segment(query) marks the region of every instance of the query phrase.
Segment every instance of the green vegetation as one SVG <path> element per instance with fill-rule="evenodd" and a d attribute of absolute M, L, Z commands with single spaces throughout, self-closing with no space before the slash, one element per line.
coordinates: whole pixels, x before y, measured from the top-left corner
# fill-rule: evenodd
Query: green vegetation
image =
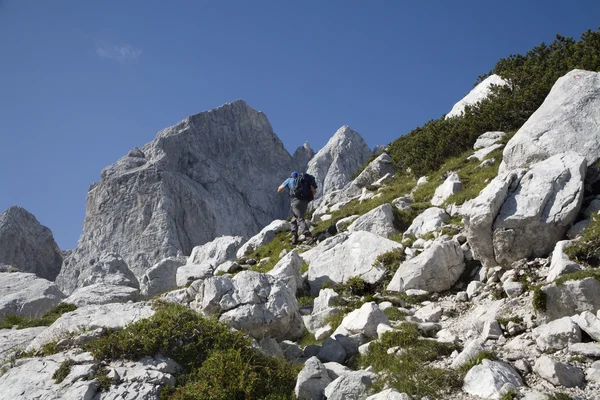
<path fill-rule="evenodd" d="M 262 355 L 250 347 L 250 340 L 241 332 L 231 330 L 229 326 L 214 319 L 208 319 L 182 306 L 174 304 L 156 302 L 154 306 L 156 310 L 155 314 L 149 318 L 138 321 L 123 328 L 107 330 L 102 337 L 88 344 L 87 348 L 97 360 L 131 359 L 136 360 L 159 353 L 171 358 L 180 364 L 184 370 L 177 376 L 177 387 L 168 388 L 160 395 L 163 400 L 188 400 L 252 398 L 291 399 L 298 371 L 298 367 L 290 363 Z"/>
<path fill-rule="evenodd" d="M 545 312 L 546 308 L 547 296 L 545 292 L 544 293 L 538 285 L 534 288 L 532 304 L 534 311 L 539 312 Z"/>
<path fill-rule="evenodd" d="M 458 370 L 463 380 L 465 376 L 473 367 L 482 363 L 484 359 L 493 360 L 497 360 L 498 358 L 494 352 L 488 351 L 482 351 L 474 358 L 468 362 L 459 367 Z"/>
<path fill-rule="evenodd" d="M 359 357 L 359 364 L 364 367 L 371 365 L 378 373 L 384 371 L 381 379 L 376 382 L 374 389 L 379 391 L 384 387 L 390 387 L 413 396 L 439 396 L 452 390 L 460 388 L 462 383 L 458 375 L 453 371 L 433 367 L 427 364 L 439 357 L 448 355 L 458 348 L 453 344 L 443 343 L 432 340 L 421 338 L 415 324 L 403 324 L 397 331 L 384 333 L 378 341 L 373 342 L 364 356 Z M 393 347 L 399 347 L 398 354 L 388 354 L 387 350 Z"/>
<path fill-rule="evenodd" d="M 311 333 L 305 328 L 302 336 L 298 341 L 298 345 L 303 348 L 310 345 L 317 344 L 319 345 L 323 342 L 321 341 L 316 340 L 315 336 Z"/>
<path fill-rule="evenodd" d="M 257 261 L 263 258 L 269 257 L 269 261 L 264 264 L 253 266 L 252 270 L 259 272 L 265 273 L 273 269 L 273 268 L 281 259 L 279 256 L 283 250 L 287 250 L 288 252 L 295 247 L 291 244 L 291 239 L 288 232 L 279 232 L 270 243 L 264 245 L 253 251 L 247 253 L 246 257 L 255 259 Z"/>
<path fill-rule="evenodd" d="M 600 267 L 600 216 L 595 214 L 592 218 L 592 222 L 586 227 L 580 239 L 572 242 L 565 249 L 565 254 L 572 260 L 595 268 Z"/>
<path fill-rule="evenodd" d="M 390 321 L 401 321 L 405 320 L 406 314 L 402 311 L 401 311 L 396 307 L 391 307 L 387 308 L 383 311 Z"/>
<path fill-rule="evenodd" d="M 108 376 L 109 370 L 105 367 L 101 365 L 96 371 L 89 379 L 95 379 L 98 383 L 98 387 L 97 392 L 103 392 L 108 391 L 112 384 L 112 380 Z"/>
<path fill-rule="evenodd" d="M 455 118 L 432 120 L 397 139 L 389 145 L 389 153 L 398 170 L 405 171 L 409 168 L 415 176 L 424 175 L 436 170 L 447 160 L 471 149 L 478 136 L 487 131 L 513 131 L 518 129 L 539 107 L 558 78 L 575 68 L 593 71 L 600 71 L 600 32 L 588 30 L 581 37 L 579 41 L 557 35 L 555 41 L 549 45 L 543 43 L 529 51 L 524 55 L 511 55 L 507 58 L 499 60 L 491 72 L 482 76 L 476 84 L 492 73 L 498 74 L 508 82 L 507 86 L 493 87 L 491 95 L 474 107 L 466 107 L 463 116 Z"/>
<path fill-rule="evenodd" d="M 497 318 L 497 322 L 501 325 L 506 326 L 509 322 L 513 322 L 514 323 L 519 324 L 523 323 L 523 318 L 519 316 L 512 316 L 510 317 L 501 317 Z"/>
<path fill-rule="evenodd" d="M 500 400 L 513 400 L 518 398 L 518 393 L 514 390 L 511 389 L 511 390 L 506 393 L 500 397 Z"/>
<path fill-rule="evenodd" d="M 376 261 L 391 272 L 395 273 L 399 266 L 405 259 L 405 255 L 403 251 L 399 248 L 395 248 L 387 252 L 381 254 L 377 256 Z"/>
<path fill-rule="evenodd" d="M 14 325 L 18 329 L 22 329 L 41 326 L 49 326 L 65 313 L 78 309 L 75 305 L 67 303 L 61 303 L 47 312 L 40 318 L 32 318 L 11 314 L 7 315 L 0 323 L 0 329 L 11 329 Z"/>
<path fill-rule="evenodd" d="M 75 363 L 72 359 L 67 359 L 60 364 L 59 368 L 53 373 L 52 378 L 55 382 L 57 384 L 61 383 L 69 374 L 71 370 L 71 368 Z"/>
<path fill-rule="evenodd" d="M 559 393 L 555 393 L 551 395 L 548 399 L 551 400 L 572 400 L 572 397 L 564 393 L 560 392 Z"/>
<path fill-rule="evenodd" d="M 554 281 L 558 285 L 564 284 L 565 282 L 573 280 L 582 280 L 588 278 L 594 278 L 600 282 L 600 267 L 595 269 L 591 269 L 578 271 L 573 273 L 562 275 Z"/>

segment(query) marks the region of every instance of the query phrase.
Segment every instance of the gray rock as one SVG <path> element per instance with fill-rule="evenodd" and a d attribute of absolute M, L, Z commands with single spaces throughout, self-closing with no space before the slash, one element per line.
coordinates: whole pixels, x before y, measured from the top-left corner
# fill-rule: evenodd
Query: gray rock
<path fill-rule="evenodd" d="M 462 184 L 458 175 L 455 171 L 449 175 L 441 185 L 437 187 L 433 196 L 431 200 L 431 204 L 435 206 L 439 206 L 443 204 L 448 198 L 462 189 Z"/>
<path fill-rule="evenodd" d="M 544 317 L 551 320 L 582 313 L 584 311 L 594 311 L 600 309 L 600 282 L 592 277 L 589 277 L 581 280 L 571 280 L 559 285 L 555 283 L 544 286 L 540 289 L 546 294 L 546 309 L 543 313 Z"/>
<path fill-rule="evenodd" d="M 501 328 L 499 324 L 496 320 L 487 320 L 484 324 L 481 336 L 483 340 L 491 339 L 493 340 L 497 340 L 501 337 L 503 333 Z"/>
<path fill-rule="evenodd" d="M 298 289 L 303 287 L 304 280 L 301 271 L 304 261 L 298 254 L 296 250 L 293 250 L 284 256 L 273 268 L 268 274 L 277 278 L 289 286 L 294 294 Z"/>
<path fill-rule="evenodd" d="M 395 218 L 393 213 L 392 204 L 386 203 L 372 210 L 361 216 L 348 226 L 347 230 L 350 232 L 361 231 L 366 231 L 386 238 L 398 233 L 398 230 L 395 228 L 394 223 Z"/>
<path fill-rule="evenodd" d="M 352 216 L 346 217 L 341 219 L 336 222 L 336 229 L 339 233 L 343 231 L 354 221 L 360 217 L 359 215 L 354 215 Z"/>
<path fill-rule="evenodd" d="M 600 211 L 600 198 L 595 198 L 597 199 L 592 200 L 588 206 L 584 211 L 584 216 L 587 218 L 591 218 L 593 214 L 598 214 Z"/>
<path fill-rule="evenodd" d="M 239 236 L 221 236 L 203 245 L 194 247 L 190 256 L 187 261 L 187 265 L 209 263 L 215 266 L 215 267 L 224 262 L 235 259 L 238 250 L 244 242 L 243 238 Z"/>
<path fill-rule="evenodd" d="M 592 164 L 600 157 L 600 83 L 600 73 L 579 70 L 573 70 L 557 80 L 544 102 L 538 109 L 509 141 L 504 151 L 500 172 L 538 162 L 560 153 L 571 151 L 585 157 L 588 166 Z"/>
<path fill-rule="evenodd" d="M 22 272 L 29 272 L 53 282 L 59 273 L 63 259 L 63 255 L 55 242 L 51 230 L 41 225 L 33 215 L 21 207 L 13 206 L 0 214 L 0 264 L 11 265 Z"/>
<path fill-rule="evenodd" d="M 316 182 L 319 187 L 316 197 L 311 206 L 316 209 L 320 204 L 323 198 L 333 191 L 341 189 L 349 183 L 352 179 L 352 175 L 368 160 L 372 153 L 369 147 L 361 136 L 347 126 L 343 126 L 338 130 L 328 142 L 310 161 L 308 165 L 307 172 L 315 177 Z"/>
<path fill-rule="evenodd" d="M 76 289 L 70 296 L 62 301 L 64 303 L 69 303 L 81 307 L 91 305 L 115 303 L 126 303 L 130 301 L 135 301 L 139 299 L 139 290 L 128 286 L 120 286 L 101 283 L 90 285 Z"/>
<path fill-rule="evenodd" d="M 458 117 L 462 115 L 466 106 L 474 106 L 488 97 L 491 93 L 491 89 L 492 85 L 503 86 L 507 84 L 501 77 L 495 74 L 492 74 L 482 81 L 457 103 L 453 107 L 451 111 L 446 115 L 446 119 L 454 117 Z"/>
<path fill-rule="evenodd" d="M 71 312 L 66 313 L 61 316 L 49 327 L 37 336 L 27 348 L 26 351 L 39 350 L 43 345 L 72 335 L 76 335 L 83 331 L 88 331 L 100 328 L 114 328 L 121 327 L 141 319 L 149 317 L 155 313 L 150 304 L 140 303 L 130 303 L 122 304 L 112 303 L 114 304 L 96 305 L 83 307 Z"/>
<path fill-rule="evenodd" d="M 292 157 L 292 170 L 299 172 L 306 172 L 308 165 L 310 161 L 315 155 L 315 153 L 308 142 L 305 142 L 303 145 L 298 147 L 294 153 Z"/>
<path fill-rule="evenodd" d="M 481 282 L 477 281 L 472 281 L 468 284 L 466 292 L 469 298 L 470 299 L 471 299 L 477 296 L 482 293 L 483 289 L 485 288 L 485 284 Z"/>
<path fill-rule="evenodd" d="M 500 144 L 495 144 L 488 147 L 475 151 L 471 156 L 467 157 L 467 160 L 476 159 L 480 161 L 482 161 L 490 154 L 496 150 L 504 147 L 504 145 Z M 485 167 L 488 165 L 484 165 L 481 167 Z"/>
<path fill-rule="evenodd" d="M 367 302 L 358 309 L 351 312 L 345 316 L 338 329 L 333 334 L 347 332 L 350 334 L 356 334 L 360 333 L 369 338 L 377 338 L 377 326 L 382 323 L 389 325 L 390 323 L 388 318 L 383 311 L 381 311 L 375 302 Z"/>
<path fill-rule="evenodd" d="M 305 363 L 298 376 L 294 392 L 298 399 L 305 400 L 319 400 L 324 399 L 324 389 L 332 382 L 325 367 L 319 360 L 317 357 L 310 357 Z"/>
<path fill-rule="evenodd" d="M 91 259 L 97 259 L 102 251 L 110 250 L 121 255 L 137 278 L 141 279 L 145 271 L 162 259 L 190 254 L 194 247 L 208 242 L 221 235 L 235 235 L 250 237 L 276 218 L 285 218 L 289 211 L 289 200 L 274 190 L 284 179 L 292 168 L 292 158 L 274 133 L 265 115 L 239 100 L 215 109 L 188 117 L 174 126 L 160 131 L 153 141 L 140 148 L 145 158 L 126 156 L 102 171 L 101 180 L 91 186 L 88 192 L 84 232 L 74 253 L 66 260 L 60 275 L 61 287 L 74 285 L 67 282 L 75 279 L 78 272 L 89 267 Z M 252 179 L 239 179 L 250 175 Z"/>
<path fill-rule="evenodd" d="M 323 362 L 330 362 L 343 363 L 346 358 L 346 352 L 343 346 L 333 338 L 329 337 L 323 343 L 317 357 Z"/>
<path fill-rule="evenodd" d="M 390 156 L 386 153 L 382 153 L 367 165 L 363 171 L 352 181 L 352 185 L 361 188 L 373 183 L 388 174 L 394 175 L 397 171 Z"/>
<path fill-rule="evenodd" d="M 338 377 L 347 375 L 353 372 L 353 370 L 339 363 L 333 362 L 326 362 L 328 363 L 324 363 L 324 365 L 332 381 L 338 378 Z"/>
<path fill-rule="evenodd" d="M 177 287 L 187 286 L 191 283 L 197 280 L 205 279 L 211 277 L 215 272 L 215 266 L 210 263 L 202 263 L 204 264 L 194 265 L 195 264 L 189 265 L 187 264 L 179 267 L 176 272 L 176 283 Z"/>
<path fill-rule="evenodd" d="M 473 148 L 475 150 L 489 147 L 495 144 L 503 138 L 507 134 L 504 132 L 500 132 L 497 131 L 493 132 L 487 132 L 479 136 L 474 145 Z"/>
<path fill-rule="evenodd" d="M 483 341 L 479 339 L 475 339 L 466 343 L 463 350 L 458 355 L 452 362 L 451 367 L 454 369 L 458 368 L 470 362 L 476 358 L 479 354 L 486 350 L 483 345 Z"/>
<path fill-rule="evenodd" d="M 597 384 L 600 383 L 600 362 L 597 361 L 592 364 L 591 368 L 586 369 L 586 378 L 588 382 L 595 383 Z"/>
<path fill-rule="evenodd" d="M 279 232 L 289 231 L 291 227 L 290 223 L 284 220 L 273 220 L 259 232 L 240 247 L 237 252 L 237 258 L 241 258 L 249 252 L 255 250 L 260 247 L 271 242 Z"/>
<path fill-rule="evenodd" d="M 550 322 L 533 329 L 532 335 L 536 342 L 539 349 L 545 352 L 561 350 L 571 344 L 581 342 L 582 337 L 580 328 L 568 317 L 564 317 Z"/>
<path fill-rule="evenodd" d="M 511 384 L 516 388 L 524 386 L 523 382 L 519 374 L 509 365 L 503 362 L 484 359 L 480 365 L 477 365 L 470 369 L 464 379 L 463 390 L 469 394 L 490 399 L 497 399 L 502 395 L 501 391 L 505 384 Z"/>
<path fill-rule="evenodd" d="M 382 279 L 386 271 L 384 267 L 374 263 L 378 255 L 401 246 L 400 244 L 369 232 L 359 231 L 350 233 L 341 233 L 320 243 L 312 249 L 300 255 L 309 264 L 308 279 L 312 296 L 317 295 L 324 281 L 330 281 L 334 283 L 344 283 L 352 277 L 360 277 L 368 283 L 375 283 Z"/>
<path fill-rule="evenodd" d="M 151 297 L 177 288 L 177 269 L 186 263 L 180 258 L 168 258 L 163 260 L 162 260 L 145 272 L 141 281 L 141 294 L 147 297 Z"/>
<path fill-rule="evenodd" d="M 13 356 L 17 351 L 25 349 L 33 339 L 43 331 L 47 327 L 32 327 L 34 328 L 16 329 L 0 329 L 0 365 Z"/>
<path fill-rule="evenodd" d="M 425 290 L 429 292 L 441 292 L 450 289 L 456 282 L 465 269 L 464 255 L 459 243 L 453 240 L 434 241 L 433 245 L 414 258 L 403 262 L 398 269 L 387 288 L 388 291 L 403 292 L 409 289 L 418 289 Z"/>
<path fill-rule="evenodd" d="M 405 393 L 401 393 L 394 389 L 386 389 L 374 395 L 367 397 L 366 400 L 413 400 L 409 395 Z"/>
<path fill-rule="evenodd" d="M 369 389 L 378 377 L 375 373 L 360 370 L 339 377 L 329 384 L 325 389 L 325 395 L 328 400 L 364 400 L 369 394 Z"/>
<path fill-rule="evenodd" d="M 520 170 L 510 171 L 494 179 L 476 198 L 469 202 L 464 219 L 468 240 L 475 258 L 481 261 L 487 267 L 494 267 L 500 264 L 508 266 L 513 262 L 528 257 L 543 257 L 553 250 L 555 244 L 564 234 L 577 215 L 582 199 L 585 170 L 585 160 L 574 153 L 557 155 L 531 166 L 529 170 Z"/>
<path fill-rule="evenodd" d="M 569 260 L 568 256 L 564 253 L 564 249 L 573 241 L 569 240 L 564 240 L 556 243 L 556 245 L 552 253 L 550 268 L 546 281 L 548 282 L 552 282 L 561 275 L 578 271 L 582 269 L 582 266 Z"/>
<path fill-rule="evenodd" d="M 422 322 L 438 322 L 442 316 L 444 310 L 440 306 L 434 303 L 432 303 L 420 308 L 414 313 L 414 317 L 418 319 Z"/>
<path fill-rule="evenodd" d="M 542 378 L 554 385 L 559 385 L 567 387 L 576 387 L 581 385 L 584 378 L 584 374 L 579 368 L 563 363 L 559 362 L 548 356 L 542 355 L 536 362 L 533 368 L 536 373 Z"/>
<path fill-rule="evenodd" d="M 593 340 L 600 342 L 600 318 L 596 317 L 594 314 L 589 311 L 585 311 L 580 314 L 571 317 L 572 321 L 578 325 L 580 329 L 587 333 Z"/>
<path fill-rule="evenodd" d="M 301 347 L 296 343 L 288 340 L 283 340 L 280 344 L 281 349 L 285 358 L 290 361 L 295 361 L 299 359 L 302 355 L 303 351 Z"/>
<path fill-rule="evenodd" d="M 0 273 L 0 286 L 2 289 L 0 296 L 0 320 L 9 314 L 15 314 L 30 317 L 39 317 L 57 305 L 66 297 L 57 287 L 54 283 L 39 277 L 32 273 L 14 272 L 10 273 Z"/>
<path fill-rule="evenodd" d="M 575 239 L 581 235 L 585 229 L 591 222 L 591 220 L 587 219 L 585 220 L 579 221 L 579 222 L 575 224 L 567 231 L 566 235 L 568 239 Z"/>
<path fill-rule="evenodd" d="M 569 352 L 585 356 L 591 358 L 600 358 L 600 343 L 589 342 L 587 343 L 576 343 L 569 346 Z"/>
<path fill-rule="evenodd" d="M 450 217 L 443 209 L 435 207 L 427 209 L 417 216 L 409 227 L 404 233 L 404 237 L 412 236 L 419 237 L 429 232 L 431 232 L 441 228 Z"/>
<path fill-rule="evenodd" d="M 511 280 L 507 280 L 502 283 L 502 285 L 503 289 L 509 298 L 514 298 L 520 296 L 524 291 L 523 284 L 519 282 L 515 282 Z"/>

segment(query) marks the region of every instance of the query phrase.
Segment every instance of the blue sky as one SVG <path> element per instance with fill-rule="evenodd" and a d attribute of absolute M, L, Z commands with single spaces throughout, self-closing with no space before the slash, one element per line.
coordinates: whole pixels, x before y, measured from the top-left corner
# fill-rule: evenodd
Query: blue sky
<path fill-rule="evenodd" d="M 433 118 L 442 116 L 471 88 L 478 75 L 488 72 L 499 58 L 524 52 L 543 41 L 551 42 L 556 34 L 578 38 L 584 30 L 599 28 L 600 2 L 596 0 L 566 1 L 349 1 L 250 1 L 52 0 L 0 0 L 0 212 L 12 205 L 22 205 L 52 230 L 61 249 L 74 248 L 83 227 L 88 186 L 99 179 L 101 169 L 117 160 L 131 148 L 151 141 L 158 131 L 191 115 L 240 98 L 265 114 L 290 153 L 307 139 L 317 151 L 340 126 L 347 124 L 362 135 L 371 147 L 388 142 Z"/>

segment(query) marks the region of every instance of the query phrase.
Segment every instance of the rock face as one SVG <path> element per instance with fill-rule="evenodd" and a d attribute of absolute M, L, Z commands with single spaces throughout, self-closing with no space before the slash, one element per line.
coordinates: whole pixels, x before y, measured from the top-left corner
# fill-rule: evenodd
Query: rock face
<path fill-rule="evenodd" d="M 8 264 L 23 272 L 31 272 L 44 279 L 54 281 L 60 271 L 63 258 L 62 253 L 55 242 L 51 230 L 41 225 L 33 215 L 20 207 L 14 206 L 9 208 L 0 215 L 0 264 Z"/>
<path fill-rule="evenodd" d="M 151 297 L 164 292 L 177 288 L 177 270 L 186 263 L 181 258 L 168 258 L 161 261 L 148 270 L 145 273 L 141 281 L 141 294 L 147 297 Z"/>
<path fill-rule="evenodd" d="M 324 365 L 319 361 L 317 357 L 310 357 L 305 363 L 303 368 L 299 373 L 295 389 L 295 394 L 299 399 L 306 400 L 320 400 L 324 398 L 324 390 L 331 382 L 331 380 Z"/>
<path fill-rule="evenodd" d="M 18 329 L 0 329 L 0 361 L 6 360 L 18 350 L 27 347 L 32 340 L 43 331 L 47 327 L 32 327 L 34 328 Z"/>
<path fill-rule="evenodd" d="M 581 205 L 583 194 L 583 180 L 586 168 L 585 159 L 573 153 L 557 155 L 533 165 L 527 171 L 522 169 L 511 171 L 494 179 L 469 205 L 465 215 L 465 223 L 468 239 L 476 259 L 480 260 L 487 267 L 501 265 L 507 265 L 522 258 L 545 256 L 553 250 L 555 244 L 564 234 L 575 218 Z"/>
<path fill-rule="evenodd" d="M 297 148 L 292 157 L 292 170 L 299 172 L 306 172 L 307 167 L 309 162 L 315 155 L 315 153 L 308 142 L 305 142 L 304 145 Z"/>
<path fill-rule="evenodd" d="M 13 272 L 15 273 L 0 273 L 0 288 L 2 288 L 0 299 L 0 320 L 9 314 L 14 314 L 31 317 L 40 317 L 59 303 L 66 297 L 57 287 L 53 282 L 40 278 L 33 274 L 29 273 Z"/>
<path fill-rule="evenodd" d="M 572 151 L 586 158 L 587 165 L 593 164 L 600 156 L 600 73 L 580 70 L 574 70 L 557 80 L 544 102 L 508 143 L 503 153 L 503 161 L 500 167 L 500 172 L 538 162 L 557 154 Z"/>
<path fill-rule="evenodd" d="M 265 115 L 239 100 L 215 109 L 188 117 L 174 126 L 160 131 L 154 140 L 102 170 L 101 180 L 89 187 L 84 231 L 77 248 L 65 263 L 61 276 L 68 280 L 75 270 L 83 270 L 104 251 L 116 252 L 122 256 L 138 279 L 155 263 L 165 258 L 181 255 L 189 255 L 194 247 L 208 242 L 221 235 L 251 236 L 274 219 L 288 216 L 289 203 L 284 196 L 278 196 L 275 190 L 291 169 L 292 158 L 274 133 Z"/>
<path fill-rule="evenodd" d="M 543 286 L 541 290 L 546 294 L 546 308 L 544 315 L 548 320 L 552 320 L 581 313 L 585 311 L 594 311 L 600 309 L 600 281 L 591 277 L 580 280 L 571 280 L 558 285 L 555 283 L 549 285 Z"/>
<path fill-rule="evenodd" d="M 456 193 L 462 188 L 462 184 L 459 177 L 457 173 L 451 173 L 442 184 L 436 188 L 433 198 L 431 200 L 431 204 L 435 206 L 439 206 L 443 204 L 449 197 Z"/>
<path fill-rule="evenodd" d="M 488 97 L 491 92 L 491 86 L 494 85 L 502 86 L 508 84 L 502 78 L 497 75 L 493 74 L 480 83 L 473 89 L 466 96 L 453 106 L 452 110 L 446 115 L 446 118 L 458 117 L 462 115 L 466 106 L 473 106 Z"/>
<path fill-rule="evenodd" d="M 389 237 L 399 232 L 394 225 L 394 217 L 392 205 L 387 203 L 376 208 L 361 216 L 348 226 L 347 230 L 350 232 L 359 231 L 366 231 L 385 237 Z"/>
<path fill-rule="evenodd" d="M 319 187 L 315 200 L 311 203 L 311 207 L 316 208 L 320 205 L 321 199 L 329 193 L 342 188 L 351 181 L 352 175 L 368 160 L 372 153 L 369 147 L 361 136 L 347 126 L 344 126 L 339 129 L 322 149 L 315 155 L 313 159 L 309 162 L 307 172 L 315 177 L 316 182 Z"/>
<path fill-rule="evenodd" d="M 429 232 L 435 231 L 437 229 L 442 227 L 446 221 L 447 221 L 451 218 L 442 208 L 432 207 L 427 209 L 415 218 L 409 227 L 404 233 L 404 237 L 412 236 L 419 237 Z"/>
<path fill-rule="evenodd" d="M 96 304 L 125 303 L 138 300 L 139 296 L 139 291 L 134 288 L 126 286 L 121 286 L 99 283 L 76 289 L 68 298 L 62 302 L 73 304 L 79 307 Z"/>

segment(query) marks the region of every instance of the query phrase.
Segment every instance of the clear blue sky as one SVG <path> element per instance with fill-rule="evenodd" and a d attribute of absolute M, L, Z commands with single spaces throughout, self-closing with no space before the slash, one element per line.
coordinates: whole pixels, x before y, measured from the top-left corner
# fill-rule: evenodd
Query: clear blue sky
<path fill-rule="evenodd" d="M 388 142 L 433 118 L 442 116 L 471 88 L 478 75 L 488 72 L 499 58 L 523 52 L 544 41 L 551 42 L 557 33 L 578 38 L 585 29 L 597 29 L 600 24 L 600 1 L 417 1 L 332 1 L 278 1 L 247 0 L 241 1 L 59 0 L 0 0 L 0 212 L 12 205 L 22 205 L 52 230 L 61 249 L 74 248 L 83 226 L 87 188 L 99 178 L 101 169 L 127 153 L 130 148 L 150 142 L 158 131 L 191 115 L 240 98 L 265 114 L 290 153 L 307 139 L 317 151 L 340 126 L 347 124 L 360 133 L 371 147 Z"/>

